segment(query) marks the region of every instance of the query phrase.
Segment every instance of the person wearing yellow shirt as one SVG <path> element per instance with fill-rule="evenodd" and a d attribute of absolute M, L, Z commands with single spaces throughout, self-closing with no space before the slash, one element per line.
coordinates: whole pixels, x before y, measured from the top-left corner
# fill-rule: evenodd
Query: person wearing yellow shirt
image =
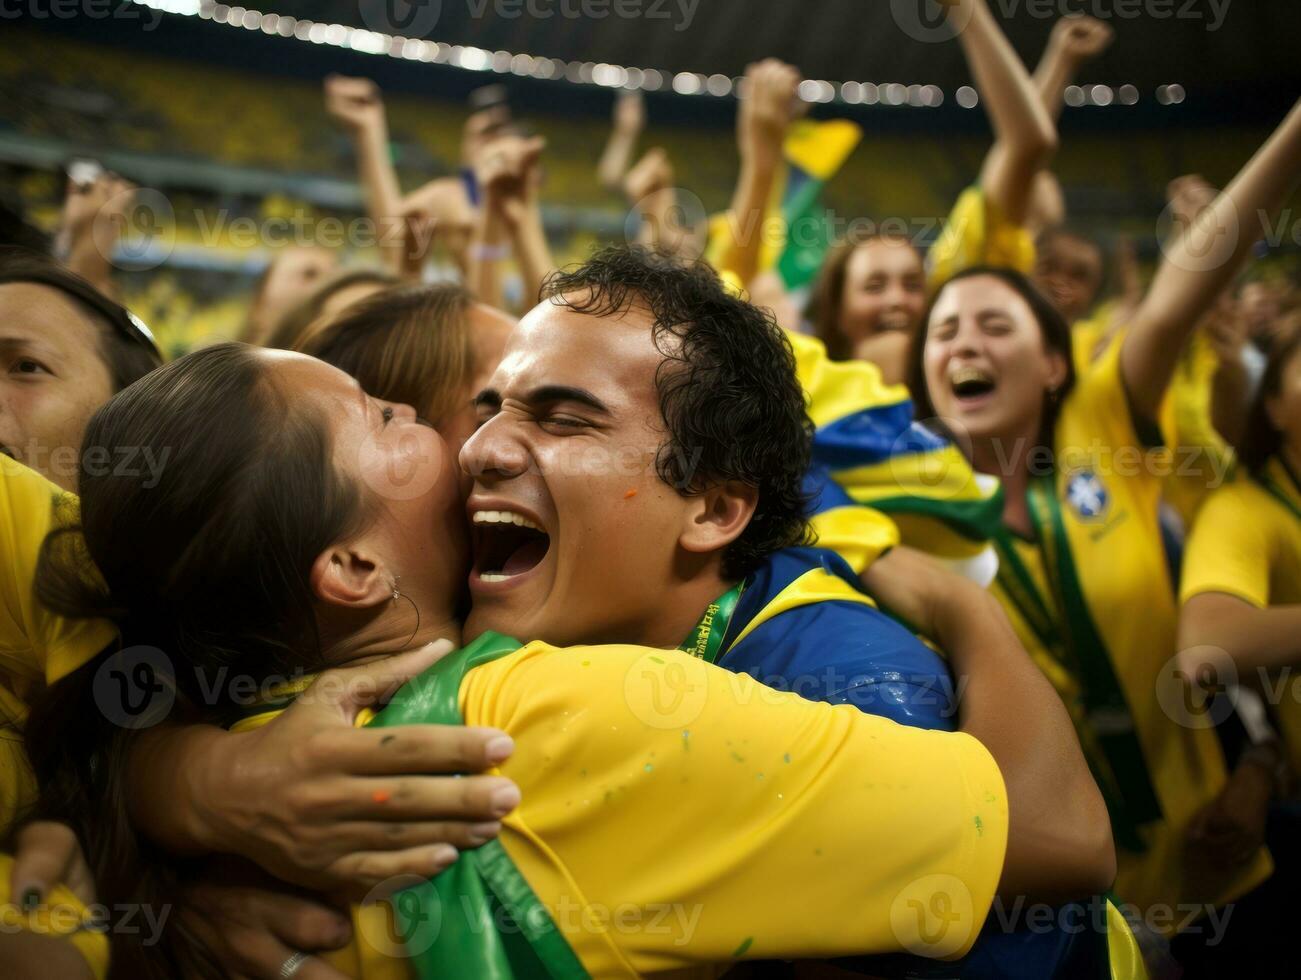
<path fill-rule="evenodd" d="M 53 529 L 74 526 L 78 520 L 78 500 L 34 471 L 5 456 L 0 456 L 0 551 L 5 567 L 0 583 L 0 711 L 0 831 L 7 831 L 36 800 L 36 785 L 22 744 L 29 696 L 34 690 L 57 681 L 89 660 L 117 637 L 117 628 L 105 620 L 73 620 L 54 613 L 40 599 L 33 588 L 33 574 L 44 538 Z M 67 543 L 74 555 L 79 549 L 72 539 Z"/>
<path fill-rule="evenodd" d="M 1207 218 L 1172 245 L 1128 332 L 1086 376 L 1075 378 L 1068 327 L 1058 313 L 1026 279 L 1006 269 L 968 269 L 941 289 L 927 318 L 925 341 L 915 352 L 911 385 L 921 414 L 938 416 L 963 435 L 977 470 L 1001 477 L 1005 493 L 997 591 L 1022 637 L 1071 710 L 1109 805 L 1120 853 L 1116 893 L 1142 909 L 1190 902 L 1224 903 L 1248 890 L 1269 874 L 1269 857 L 1261 850 L 1247 866 L 1221 876 L 1188 860 L 1183 842 L 1190 821 L 1226 781 L 1222 753 L 1212 730 L 1187 728 L 1162 710 L 1151 694 L 1176 647 L 1176 607 L 1156 517 L 1160 485 L 1142 458 L 1155 415 L 1184 338 L 1231 279 L 1250 249 L 1247 236 L 1224 235 L 1227 214 L 1276 209 L 1301 167 L 1301 105 L 1297 107 L 1210 208 Z M 1217 262 L 1204 260 L 1213 240 Z"/>
<path fill-rule="evenodd" d="M 520 784 L 526 802 L 504 822 L 502 845 L 456 863 L 482 910 L 509 913 L 493 961 L 558 963 L 570 975 L 625 975 L 679 969 L 706 976 L 739 959 L 910 950 L 933 956 L 961 955 L 996 893 L 1039 895 L 1100 889 L 1112 872 L 1109 833 L 1065 713 L 1047 684 L 1004 636 L 956 669 L 967 678 L 960 733 L 927 732 L 767 689 L 679 651 L 620 646 L 563 648 L 503 641 L 484 632 L 475 647 L 447 658 L 394 699 L 399 723 L 377 739 L 370 808 L 380 814 L 404 796 L 404 779 L 387 774 L 415 735 L 407 722 L 456 721 L 503 726 L 519 748 L 501 772 Z M 112 600 L 132 641 L 170 652 L 157 665 L 171 683 L 158 686 L 203 716 L 232 719 L 248 707 L 234 676 L 260 682 L 457 638 L 456 597 L 469 560 L 456 478 L 445 442 L 408 407 L 368 399 L 348 376 L 310 358 L 221 344 L 186 356 L 114 400 L 92 420 L 87 444 L 176 444 L 178 455 L 154 488 L 133 480 L 85 479 L 82 485 L 84 535 L 105 584 L 64 591 L 64 609 Z M 445 927 L 433 941 L 467 952 L 483 924 L 459 902 L 440 906 Z M 48 698 L 72 704 L 93 698 L 93 663 L 50 690 Z M 626 917 L 662 908 L 688 916 L 662 930 Z M 101 846 L 127 829 L 104 819 L 90 829 Z M 397 467 L 412 478 L 400 495 L 386 482 Z M 432 914 L 430 904 L 404 910 L 399 897 L 398 916 Z M 304 961 L 291 951 L 281 972 L 291 975 Z M 86 752 L 113 754 L 111 747 L 91 738 Z M 280 505 L 286 493 L 304 504 L 289 514 Z M 320 696 L 310 687 L 286 716 Z M 806 901 L 788 902 L 800 882 L 809 887 Z M 842 873 L 854 857 L 863 857 L 861 873 Z M 112 868 L 100 866 L 100 880 L 117 881 Z"/>
<path fill-rule="evenodd" d="M 1301 487 L 1297 479 L 1301 462 L 1301 332 L 1283 337 L 1270 355 L 1260 389 L 1251 409 L 1239 455 L 1245 474 L 1209 496 L 1193 527 L 1186 548 L 1181 585 L 1180 646 L 1183 673 L 1194 678 L 1208 665 L 1227 678 L 1235 676 L 1269 690 L 1278 690 L 1278 671 L 1301 663 L 1296 627 L 1301 624 Z M 1273 704 L 1293 773 L 1301 772 L 1301 707 L 1294 698 L 1284 697 Z"/>

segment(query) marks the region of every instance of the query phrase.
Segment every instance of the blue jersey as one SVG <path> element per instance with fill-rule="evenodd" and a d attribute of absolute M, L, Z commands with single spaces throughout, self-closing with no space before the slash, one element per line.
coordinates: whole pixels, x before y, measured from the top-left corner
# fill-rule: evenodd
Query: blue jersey
<path fill-rule="evenodd" d="M 810 700 L 846 705 L 914 727 L 951 731 L 956 729 L 954 689 L 944 660 L 908 630 L 877 608 L 863 591 L 852 569 L 839 555 L 822 549 L 801 547 L 776 551 L 748 578 L 725 634 L 720 666 L 748 674 L 770 687 L 795 693 Z"/>

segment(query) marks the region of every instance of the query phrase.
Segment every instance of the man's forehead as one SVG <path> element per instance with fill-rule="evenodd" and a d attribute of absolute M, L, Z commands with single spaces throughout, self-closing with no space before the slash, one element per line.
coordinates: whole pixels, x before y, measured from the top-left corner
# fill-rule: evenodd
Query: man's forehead
<path fill-rule="evenodd" d="M 649 310 L 636 306 L 605 316 L 582 312 L 548 299 L 530 311 L 512 331 L 507 341 L 503 357 L 493 379 L 494 383 L 509 384 L 516 380 L 531 385 L 571 382 L 580 377 L 592 382 L 602 380 L 623 386 L 642 378 L 650 385 L 663 355 L 656 347 L 652 331 L 653 318 Z"/>

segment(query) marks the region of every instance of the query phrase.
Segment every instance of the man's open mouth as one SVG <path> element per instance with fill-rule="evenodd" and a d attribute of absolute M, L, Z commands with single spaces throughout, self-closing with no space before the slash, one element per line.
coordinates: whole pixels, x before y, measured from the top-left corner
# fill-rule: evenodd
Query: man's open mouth
<path fill-rule="evenodd" d="M 950 377 L 950 382 L 953 393 L 961 401 L 975 400 L 991 393 L 995 390 L 996 383 L 992 376 L 979 368 L 971 367 L 962 367 L 953 372 Z"/>
<path fill-rule="evenodd" d="M 532 570 L 545 558 L 550 544 L 550 537 L 537 523 L 519 513 L 506 510 L 482 510 L 472 513 L 473 537 L 475 556 L 474 574 L 481 583 L 503 582 Z"/>

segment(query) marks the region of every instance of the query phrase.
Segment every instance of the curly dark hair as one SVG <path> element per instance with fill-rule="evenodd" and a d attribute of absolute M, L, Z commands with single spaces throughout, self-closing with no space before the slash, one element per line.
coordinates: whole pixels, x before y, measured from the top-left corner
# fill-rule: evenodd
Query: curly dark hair
<path fill-rule="evenodd" d="M 655 461 L 659 477 L 684 496 L 727 481 L 737 481 L 758 490 L 756 510 L 747 527 L 723 554 L 723 575 L 741 580 L 773 551 L 811 541 L 801 483 L 810 463 L 813 428 L 796 374 L 793 348 L 771 315 L 729 292 L 708 265 L 688 262 L 637 246 L 611 246 L 595 252 L 586 263 L 551 274 L 543 285 L 542 298 L 596 317 L 616 316 L 636 304 L 651 312 L 653 341 L 664 358 L 656 373 L 660 410 L 668 436 Z"/>

